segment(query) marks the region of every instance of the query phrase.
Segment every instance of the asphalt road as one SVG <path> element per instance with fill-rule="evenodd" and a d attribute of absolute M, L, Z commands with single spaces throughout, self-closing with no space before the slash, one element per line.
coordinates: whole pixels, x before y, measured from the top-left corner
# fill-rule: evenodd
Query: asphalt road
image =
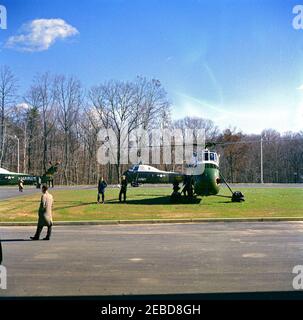
<path fill-rule="evenodd" d="M 292 290 L 293 266 L 303 264 L 303 223 L 297 222 L 261 223 L 217 223 L 183 224 L 92 226 L 54 227 L 53 238 L 49 241 L 27 241 L 28 237 L 34 233 L 35 227 L 0 227 L 3 251 L 3 265 L 7 266 L 8 280 L 8 290 L 0 290 L 0 296 L 112 295 L 135 294 L 199 293 L 222 292 L 239 292 Z"/>
<path fill-rule="evenodd" d="M 41 193 L 41 189 L 38 189 L 34 186 L 29 186 L 25 185 L 23 193 L 18 191 L 18 186 L 0 186 L 0 201 L 3 200 L 15 197 L 20 196 L 28 195 L 36 193 Z M 55 190 L 75 190 L 90 189 L 94 189 L 94 187 L 92 186 L 58 186 L 53 189 Z M 49 189 L 52 190 L 52 188 Z"/>
<path fill-rule="evenodd" d="M 25 186 L 24 192 L 22 192 L 22 193 L 18 191 L 18 186 L 7 187 L 1 186 L 0 189 L 0 200 L 3 200 L 14 197 L 19 196 L 27 195 L 39 192 L 39 190 L 34 187 L 31 187 Z"/>

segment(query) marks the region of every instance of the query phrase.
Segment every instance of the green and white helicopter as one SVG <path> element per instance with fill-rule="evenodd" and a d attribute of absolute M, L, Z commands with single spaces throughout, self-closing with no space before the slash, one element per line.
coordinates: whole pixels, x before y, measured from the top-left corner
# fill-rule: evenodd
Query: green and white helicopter
<path fill-rule="evenodd" d="M 218 195 L 222 183 L 226 184 L 231 193 L 230 197 L 232 202 L 240 202 L 244 201 L 244 195 L 239 191 L 233 191 L 220 171 L 219 162 L 219 156 L 216 152 L 205 149 L 202 152 L 202 160 L 200 161 L 195 160 L 187 166 L 186 173 L 182 173 L 170 171 L 163 171 L 149 165 L 139 164 L 135 165 L 123 173 L 126 177 L 127 181 L 133 186 L 138 186 L 141 184 L 173 184 L 173 192 L 171 195 L 171 202 L 179 202 L 183 199 L 189 200 L 196 196 L 209 196 Z M 183 182 L 183 189 L 181 194 L 179 184 Z M 184 194 L 184 198 L 182 198 L 182 193 Z"/>
<path fill-rule="evenodd" d="M 45 173 L 41 176 L 37 176 L 24 173 L 20 173 L 12 172 L 2 168 L 0 168 L 0 185 L 18 185 L 18 183 L 22 180 L 24 185 L 36 185 L 37 188 L 40 188 L 42 184 L 45 184 L 53 187 L 53 177 L 54 175 L 57 171 L 60 164 L 60 162 L 55 162 L 57 163 L 53 164 L 50 161 L 50 166 Z"/>

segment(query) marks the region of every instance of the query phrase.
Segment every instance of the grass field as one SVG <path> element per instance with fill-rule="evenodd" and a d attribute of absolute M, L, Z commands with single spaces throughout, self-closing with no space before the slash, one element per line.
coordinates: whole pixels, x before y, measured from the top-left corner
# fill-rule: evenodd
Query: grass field
<path fill-rule="evenodd" d="M 51 191 L 55 199 L 53 217 L 55 221 L 88 220 L 110 220 L 155 219 L 228 218 L 239 218 L 248 217 L 252 218 L 261 217 L 303 217 L 303 189 L 287 188 L 283 189 L 277 188 L 251 188 L 241 189 L 245 196 L 246 201 L 242 203 L 233 203 L 227 198 L 215 196 L 203 198 L 201 202 L 190 204 L 170 204 L 169 200 L 169 196 L 171 192 L 171 188 L 129 188 L 128 193 L 128 202 L 120 204 L 117 200 L 119 189 L 110 189 L 108 188 L 106 192 L 106 204 L 96 204 L 96 194 L 95 190 L 57 190 Z M 0 222 L 6 221 L 10 222 L 17 221 L 36 221 L 37 217 L 37 209 L 39 205 L 40 194 L 34 194 L 0 201 Z M 229 195 L 228 190 L 223 188 L 220 195 Z"/>

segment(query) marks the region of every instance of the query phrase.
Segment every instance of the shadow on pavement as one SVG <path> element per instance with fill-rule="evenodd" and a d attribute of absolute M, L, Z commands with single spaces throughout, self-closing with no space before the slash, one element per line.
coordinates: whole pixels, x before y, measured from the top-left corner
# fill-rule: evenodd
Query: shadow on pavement
<path fill-rule="evenodd" d="M 1 248 L 1 243 L 4 242 L 16 242 L 29 241 L 33 241 L 30 239 L 1 239 L 0 242 L 0 246 Z"/>

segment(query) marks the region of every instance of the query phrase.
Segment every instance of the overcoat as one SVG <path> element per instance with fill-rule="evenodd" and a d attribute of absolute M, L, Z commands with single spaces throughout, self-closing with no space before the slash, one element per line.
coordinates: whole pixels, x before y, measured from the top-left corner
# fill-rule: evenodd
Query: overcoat
<path fill-rule="evenodd" d="M 38 213 L 39 217 L 38 224 L 40 226 L 51 226 L 52 224 L 52 210 L 53 200 L 53 196 L 46 191 L 41 197 L 40 205 Z"/>

